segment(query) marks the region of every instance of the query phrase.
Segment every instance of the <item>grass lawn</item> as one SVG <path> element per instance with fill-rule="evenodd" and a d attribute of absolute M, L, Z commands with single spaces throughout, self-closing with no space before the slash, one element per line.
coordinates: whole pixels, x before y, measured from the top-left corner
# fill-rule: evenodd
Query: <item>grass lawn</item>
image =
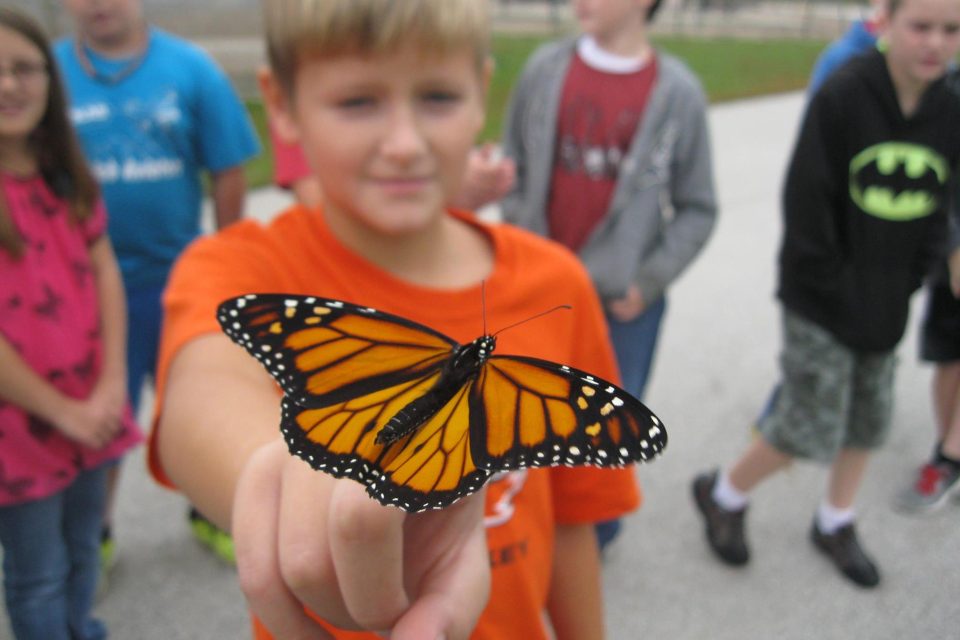
<path fill-rule="evenodd" d="M 659 48 L 683 59 L 700 78 L 712 103 L 799 89 L 805 86 L 815 59 L 826 43 L 813 40 L 747 40 L 727 38 L 710 39 L 671 37 L 658 37 L 653 40 Z M 504 112 L 510 91 L 528 56 L 545 38 L 534 36 L 498 36 L 494 38 L 493 49 L 496 66 L 489 97 L 487 124 L 481 136 L 482 141 L 498 139 Z M 254 187 L 269 184 L 272 174 L 273 158 L 269 148 L 263 106 L 258 102 L 250 101 L 247 105 L 262 141 L 264 152 L 246 165 L 248 183 Z"/>

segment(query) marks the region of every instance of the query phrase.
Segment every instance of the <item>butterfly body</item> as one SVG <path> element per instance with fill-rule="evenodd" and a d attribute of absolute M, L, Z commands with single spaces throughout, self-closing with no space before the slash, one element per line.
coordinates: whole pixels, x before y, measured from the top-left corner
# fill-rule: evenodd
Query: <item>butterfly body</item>
<path fill-rule="evenodd" d="M 375 440 L 377 444 L 390 444 L 399 440 L 419 427 L 452 399 L 457 391 L 478 375 L 482 366 L 492 353 L 496 345 L 496 338 L 487 334 L 468 344 L 458 346 L 448 361 L 435 385 L 423 395 L 401 409 L 377 434 Z"/>
<path fill-rule="evenodd" d="M 535 467 L 586 465 L 616 467 L 655 458 L 667 443 L 666 432 L 658 418 L 634 397 L 612 383 L 575 368 L 545 360 L 516 355 L 492 355 L 497 340 L 489 334 L 463 345 L 432 329 L 408 319 L 342 301 L 294 295 L 258 294 L 229 299 L 220 305 L 217 317 L 226 334 L 261 362 L 283 389 L 281 429 L 291 452 L 321 471 L 365 483 L 369 494 L 382 503 L 413 512 L 444 507 L 480 489 L 496 472 Z"/>

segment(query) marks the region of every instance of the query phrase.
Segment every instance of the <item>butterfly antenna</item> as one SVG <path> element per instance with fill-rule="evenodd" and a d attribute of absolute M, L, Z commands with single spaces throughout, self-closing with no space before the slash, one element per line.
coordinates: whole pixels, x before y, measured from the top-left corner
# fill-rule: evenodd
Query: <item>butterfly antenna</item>
<path fill-rule="evenodd" d="M 535 315 L 515 323 L 502 328 L 492 335 L 495 337 L 506 330 L 510 329 L 559 310 L 571 310 L 573 306 L 564 304 L 539 313 Z"/>
<path fill-rule="evenodd" d="M 485 296 L 485 279 L 481 283 L 481 301 L 482 309 L 483 335 L 487 335 L 486 319 Z"/>

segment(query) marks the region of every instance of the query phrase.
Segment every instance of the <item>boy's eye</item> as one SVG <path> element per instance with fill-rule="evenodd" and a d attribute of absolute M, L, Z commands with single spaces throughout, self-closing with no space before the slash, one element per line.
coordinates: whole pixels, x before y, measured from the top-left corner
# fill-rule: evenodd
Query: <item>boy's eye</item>
<path fill-rule="evenodd" d="M 338 107 L 346 109 L 356 109 L 373 106 L 375 103 L 375 99 L 371 96 L 354 96 L 339 100 L 337 104 Z"/>
<path fill-rule="evenodd" d="M 451 91 L 430 91 L 423 94 L 423 99 L 428 102 L 437 103 L 448 103 L 457 101 L 460 97 L 458 93 Z"/>

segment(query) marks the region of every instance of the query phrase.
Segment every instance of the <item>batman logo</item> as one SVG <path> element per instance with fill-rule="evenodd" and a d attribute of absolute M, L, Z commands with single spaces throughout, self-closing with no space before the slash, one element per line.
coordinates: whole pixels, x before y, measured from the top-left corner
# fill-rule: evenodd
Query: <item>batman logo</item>
<path fill-rule="evenodd" d="M 867 214 L 889 221 L 906 221 L 924 217 L 934 212 L 940 204 L 940 195 L 949 178 L 950 172 L 948 164 L 941 155 L 929 147 L 905 142 L 886 142 L 869 147 L 855 156 L 850 164 L 850 197 Z"/>

